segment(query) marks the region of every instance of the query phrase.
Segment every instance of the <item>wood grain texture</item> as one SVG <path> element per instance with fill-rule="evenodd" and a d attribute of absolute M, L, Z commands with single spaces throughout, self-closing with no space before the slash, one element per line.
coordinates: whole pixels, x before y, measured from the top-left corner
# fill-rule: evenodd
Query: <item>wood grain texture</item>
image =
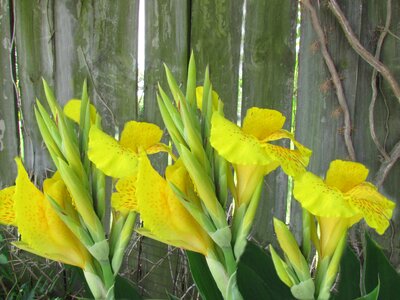
<path fill-rule="evenodd" d="M 242 120 L 245 116 L 247 109 L 254 106 L 278 110 L 287 117 L 284 128 L 290 131 L 292 110 L 293 90 L 294 86 L 293 82 L 294 76 L 296 53 L 295 48 L 296 34 L 297 5 L 294 1 L 288 0 L 279 2 L 250 0 L 246 2 L 246 17 L 244 42 L 242 112 Z M 253 237 L 264 246 L 275 241 L 272 223 L 273 216 L 284 221 L 286 216 L 287 178 L 280 168 L 265 178 L 264 186 L 254 226 Z M 283 145 L 289 148 L 289 141 L 284 141 Z"/>
<path fill-rule="evenodd" d="M 34 104 L 36 98 L 40 99 L 42 103 L 46 102 L 42 85 L 42 77 L 47 80 L 50 85 L 53 86 L 54 50 L 52 40 L 52 1 L 42 1 L 38 2 L 27 0 L 15 1 L 15 17 L 16 45 L 18 61 L 18 73 L 20 85 L 21 101 L 21 106 L 23 121 L 22 134 L 23 132 L 25 166 L 30 174 L 34 175 L 36 181 L 39 183 L 45 178 L 46 172 L 49 168 L 53 168 L 36 123 L 34 113 Z"/>
<path fill-rule="evenodd" d="M 12 53 L 12 47 L 11 36 L 12 32 L 10 16 L 10 8 L 9 1 L 1 0 L 0 3 L 0 38 L 1 42 L 0 49 L 0 76 L 1 80 L 0 85 L 0 189 L 13 184 L 16 176 L 16 169 L 14 159 L 18 154 L 19 144 L 19 137 L 17 125 L 17 104 L 13 86 Z"/>
<path fill-rule="evenodd" d="M 237 117 L 238 87 L 238 82 L 240 51 L 241 29 L 243 10 L 243 0 L 229 1 L 193 0 L 191 10 L 191 33 L 190 47 L 194 52 L 196 59 L 198 80 L 203 83 L 204 75 L 204 70 L 208 64 L 210 68 L 210 76 L 213 87 L 217 92 L 224 103 L 224 111 L 226 116 L 231 120 L 236 121 Z"/>

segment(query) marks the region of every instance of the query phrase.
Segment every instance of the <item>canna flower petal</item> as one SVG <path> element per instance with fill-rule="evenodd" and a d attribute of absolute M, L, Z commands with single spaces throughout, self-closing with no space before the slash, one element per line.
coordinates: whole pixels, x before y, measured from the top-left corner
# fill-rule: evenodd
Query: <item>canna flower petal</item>
<path fill-rule="evenodd" d="M 149 123 L 143 122 L 130 121 L 126 123 L 123 130 L 121 134 L 120 145 L 125 148 L 131 149 L 134 153 L 138 154 L 140 149 L 145 151 L 152 146 L 160 142 L 163 132 L 157 125 Z"/>
<path fill-rule="evenodd" d="M 203 86 L 200 86 L 196 87 L 196 96 L 197 108 L 200 110 L 202 110 L 203 102 Z M 214 111 L 218 111 L 219 100 L 219 96 L 213 89 L 212 92 L 212 110 Z"/>
<path fill-rule="evenodd" d="M 269 156 L 279 163 L 286 174 L 294 177 L 303 173 L 304 173 L 305 169 L 304 167 L 308 165 L 309 161 L 312 151 L 296 141 L 292 133 L 282 129 L 274 132 L 264 139 L 267 141 L 272 141 L 284 139 L 290 139 L 293 143 L 297 149 L 295 150 L 288 149 L 280 146 L 266 143 L 264 146 Z"/>
<path fill-rule="evenodd" d="M 21 242 L 16 243 L 17 246 L 41 256 L 68 264 L 84 268 L 89 257 L 87 252 L 83 247 L 81 243 L 58 217 L 56 213 L 50 206 L 43 193 L 38 190 L 30 181 L 27 173 L 24 168 L 20 159 L 17 159 L 18 175 L 16 181 L 16 188 L 14 198 L 14 207 L 18 229 L 21 234 L 22 238 Z M 62 199 L 58 198 L 62 192 L 58 191 L 60 185 L 59 181 L 45 183 L 50 193 L 58 203 L 62 203 Z"/>
<path fill-rule="evenodd" d="M 339 217 L 348 218 L 357 214 L 357 211 L 350 206 L 344 197 L 342 192 L 336 188 L 325 184 L 322 179 L 312 173 L 307 172 L 301 176 L 301 177 L 294 181 L 294 188 L 293 193 L 295 198 L 301 203 L 302 207 L 308 210 L 312 214 L 316 216 L 327 217 Z"/>
<path fill-rule="evenodd" d="M 79 124 L 80 122 L 81 102 L 81 100 L 77 99 L 70 99 L 66 104 L 63 109 L 66 116 L 71 119 L 75 122 Z M 96 116 L 97 112 L 95 106 L 91 104 L 90 105 L 90 124 L 94 124 L 96 120 Z"/>
<path fill-rule="evenodd" d="M 0 224 L 7 225 L 12 225 L 16 226 L 15 215 L 14 209 L 13 208 L 14 202 L 13 197 L 15 193 L 15 186 L 11 186 L 0 190 Z"/>
<path fill-rule="evenodd" d="M 243 121 L 242 129 L 244 133 L 252 135 L 259 140 L 264 140 L 273 133 L 278 130 L 282 128 L 286 119 L 281 113 L 275 110 L 266 109 L 262 109 L 257 107 L 254 107 L 247 110 L 246 115 Z"/>
<path fill-rule="evenodd" d="M 362 215 L 369 226 L 377 231 L 377 233 L 382 234 L 385 232 L 389 225 L 389 220 L 391 219 L 395 205 L 395 203 L 389 200 L 377 191 L 376 187 L 366 181 L 356 186 L 346 193 L 347 198 L 350 206 L 357 211 Z"/>
<path fill-rule="evenodd" d="M 137 211 L 136 187 L 137 175 L 132 175 L 134 176 L 129 176 L 119 179 L 116 185 L 117 192 L 113 193 L 111 200 L 111 204 L 114 209 L 123 213 L 123 214 L 127 214 L 131 211 Z"/>
<path fill-rule="evenodd" d="M 360 184 L 366 180 L 369 172 L 367 168 L 363 165 L 359 163 L 348 161 L 336 160 L 331 162 L 328 170 L 326 176 L 325 181 L 327 185 L 335 187 L 339 189 L 340 191 L 345 192 L 349 191 L 352 188 Z"/>
<path fill-rule="evenodd" d="M 153 169 L 146 155 L 142 155 L 140 159 L 137 181 L 136 194 L 139 212 L 144 224 L 143 229 L 138 230 L 138 232 L 162 242 L 193 251 L 206 255 L 211 243 L 206 233 L 183 206 L 169 187 L 167 182 Z M 168 174 L 172 171 L 167 170 Z"/>
<path fill-rule="evenodd" d="M 170 147 L 160 142 L 163 132 L 158 126 L 150 123 L 131 121 L 126 123 L 121 135 L 120 143 L 112 137 L 108 135 L 95 126 L 92 126 L 89 133 L 89 144 L 88 157 L 96 166 L 100 170 L 107 175 L 116 178 L 121 178 L 134 175 L 137 171 L 139 152 L 142 150 L 149 154 L 161 152 L 167 152 L 172 154 Z"/>
<path fill-rule="evenodd" d="M 307 148 L 296 141 L 291 133 L 281 129 L 285 121 L 285 117 L 279 112 L 274 110 L 255 108 L 249 109 L 243 122 L 243 129 L 240 128 L 226 119 L 218 113 L 214 113 L 211 121 L 212 125 L 210 138 L 211 144 L 217 151 L 220 155 L 230 162 L 236 165 L 253 165 L 266 166 L 277 162 L 289 176 L 297 176 L 305 172 L 305 167 L 308 163 L 312 152 Z M 292 150 L 268 142 L 289 138 L 293 142 L 297 149 Z"/>
<path fill-rule="evenodd" d="M 138 159 L 138 155 L 130 149 L 122 146 L 113 138 L 105 133 L 95 126 L 92 126 L 89 132 L 89 136 L 88 157 L 96 166 L 100 170 L 107 175 L 116 178 L 120 178 L 133 175 L 136 171 Z"/>
<path fill-rule="evenodd" d="M 212 117 L 211 123 L 212 124 L 210 140 L 211 144 L 217 151 L 220 155 L 233 164 L 244 165 L 267 165 L 273 162 L 273 159 L 267 155 L 259 140 L 252 135 L 246 134 L 235 124 L 226 119 L 221 115 L 219 113 L 215 112 Z"/>

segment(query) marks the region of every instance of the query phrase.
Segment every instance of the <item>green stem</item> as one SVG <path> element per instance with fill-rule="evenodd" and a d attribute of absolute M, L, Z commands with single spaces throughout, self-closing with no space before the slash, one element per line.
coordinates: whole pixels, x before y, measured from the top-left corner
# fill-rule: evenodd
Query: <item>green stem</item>
<path fill-rule="evenodd" d="M 237 269 L 236 260 L 234 256 L 232 248 L 228 247 L 222 249 L 223 251 L 224 258 L 225 262 L 225 264 L 229 278 Z"/>
<path fill-rule="evenodd" d="M 107 290 L 107 300 L 111 300 L 115 299 L 114 294 L 114 290 L 115 278 L 109 261 L 105 261 L 100 263 L 103 275 L 104 284 Z"/>

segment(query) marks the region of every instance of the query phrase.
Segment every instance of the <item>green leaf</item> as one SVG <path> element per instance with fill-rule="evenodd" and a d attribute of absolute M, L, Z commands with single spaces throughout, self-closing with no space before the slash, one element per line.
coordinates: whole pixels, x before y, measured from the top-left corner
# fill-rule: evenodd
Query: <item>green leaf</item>
<path fill-rule="evenodd" d="M 241 293 L 244 299 L 275 299 L 279 300 L 290 299 L 294 299 L 289 289 L 279 278 L 276 272 L 270 255 L 251 242 L 248 242 L 244 252 L 238 264 L 237 277 L 237 282 Z"/>
<path fill-rule="evenodd" d="M 207 263 L 205 259 L 201 254 L 189 251 L 186 251 L 186 255 L 187 255 L 192 276 L 199 291 L 202 298 L 205 299 L 209 299 L 216 300 L 223 299 L 221 294 L 208 267 Z"/>
<path fill-rule="evenodd" d="M 116 278 L 115 285 L 115 299 L 137 300 L 140 300 L 144 298 L 139 294 L 139 293 L 136 286 L 132 283 L 126 279 L 118 275 Z"/>
<path fill-rule="evenodd" d="M 365 236 L 366 241 L 365 248 L 365 264 L 363 272 L 364 272 L 365 284 L 365 290 L 369 291 L 375 288 L 380 282 L 379 295 L 379 299 L 397 299 L 400 294 L 400 276 L 392 266 L 384 254 L 382 250 L 371 238 L 367 233 Z"/>
<path fill-rule="evenodd" d="M 377 286 L 373 291 L 366 295 L 358 298 L 354 300 L 377 300 L 379 296 L 380 284 L 378 280 L 378 284 Z"/>
<path fill-rule="evenodd" d="M 338 294 L 334 295 L 333 299 L 338 300 L 343 300 L 354 299 L 361 296 L 360 285 L 359 278 L 360 280 L 360 263 L 356 255 L 348 245 L 345 250 L 341 261 L 339 277 Z"/>
<path fill-rule="evenodd" d="M 0 253 L 0 263 L 1 265 L 6 264 L 8 263 L 8 259 L 7 259 L 6 255 L 5 255 L 2 253 Z"/>

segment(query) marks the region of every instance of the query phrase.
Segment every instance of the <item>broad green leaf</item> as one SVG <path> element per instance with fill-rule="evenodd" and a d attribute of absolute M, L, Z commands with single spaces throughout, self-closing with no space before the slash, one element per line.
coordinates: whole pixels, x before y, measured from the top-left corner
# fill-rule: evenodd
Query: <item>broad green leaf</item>
<path fill-rule="evenodd" d="M 365 247 L 365 263 L 364 268 L 365 288 L 366 291 L 372 291 L 380 282 L 379 293 L 379 299 L 385 300 L 388 299 L 397 299 L 400 294 L 400 276 L 392 266 L 384 254 L 382 250 L 371 238 L 367 233 L 365 237 L 366 242 Z"/>
<path fill-rule="evenodd" d="M 337 300 L 343 300 L 354 299 L 361 296 L 360 285 L 360 263 L 356 255 L 348 245 L 345 250 L 341 261 L 339 275 L 338 293 L 332 297 Z"/>
<path fill-rule="evenodd" d="M 136 286 L 132 283 L 126 279 L 118 275 L 117 275 L 115 283 L 115 299 L 137 300 L 139 300 L 143 299 L 143 298 L 139 293 Z"/>
<path fill-rule="evenodd" d="M 279 300 L 290 299 L 294 299 L 289 289 L 279 278 L 276 272 L 270 255 L 251 242 L 248 242 L 244 252 L 238 264 L 237 277 L 237 281 L 239 289 L 244 299 L 275 299 Z"/>
<path fill-rule="evenodd" d="M 377 300 L 379 296 L 380 285 L 379 281 L 377 286 L 373 291 L 366 295 L 358 298 L 354 300 Z"/>
<path fill-rule="evenodd" d="M 205 258 L 201 254 L 189 251 L 186 251 L 186 255 L 187 255 L 191 272 L 193 278 L 202 298 L 207 300 L 209 299 L 216 300 L 223 299 L 221 294 L 217 286 L 207 265 Z"/>

